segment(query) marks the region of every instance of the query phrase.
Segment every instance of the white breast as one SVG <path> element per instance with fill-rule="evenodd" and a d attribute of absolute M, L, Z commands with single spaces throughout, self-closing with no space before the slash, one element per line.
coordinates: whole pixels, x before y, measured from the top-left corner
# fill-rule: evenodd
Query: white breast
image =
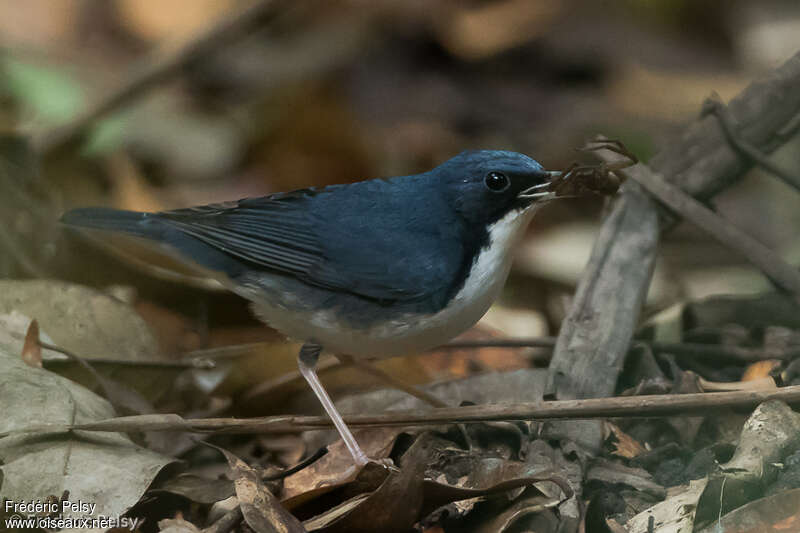
<path fill-rule="evenodd" d="M 257 313 L 273 327 L 293 339 L 302 340 L 314 339 L 330 352 L 369 357 L 382 357 L 420 352 L 442 344 L 467 330 L 482 317 L 499 294 L 507 278 L 510 269 L 513 249 L 521 237 L 536 209 L 535 205 L 524 210 L 511 212 L 489 227 L 489 245 L 481 250 L 463 286 L 444 309 L 434 314 L 426 315 L 405 315 L 365 329 L 354 329 L 338 320 L 335 311 L 328 309 L 313 313 L 295 313 L 283 308 L 272 307 L 268 302 L 256 302 Z"/>

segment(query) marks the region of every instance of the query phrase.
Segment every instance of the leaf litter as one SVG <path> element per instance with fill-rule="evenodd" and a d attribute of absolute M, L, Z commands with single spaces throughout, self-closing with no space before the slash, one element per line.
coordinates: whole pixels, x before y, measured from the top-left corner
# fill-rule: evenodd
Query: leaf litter
<path fill-rule="evenodd" d="M 485 111 L 485 101 L 502 100 L 508 111 L 503 114 L 529 131 L 530 115 L 542 126 L 530 132 L 557 168 L 570 169 L 577 180 L 562 182 L 557 193 L 615 190 L 617 184 L 601 168 L 580 174 L 576 168 L 558 166 L 571 135 L 549 135 L 548 113 L 565 129 L 586 132 L 588 126 L 611 116 L 621 129 L 635 128 L 611 105 L 571 114 L 546 112 L 574 104 L 573 78 L 608 76 L 603 65 L 581 58 L 583 43 L 573 38 L 567 54 L 569 69 L 557 54 L 524 75 L 549 82 L 571 79 L 560 91 L 540 91 L 535 99 L 517 87 L 528 78 L 504 79 L 505 66 L 532 52 L 542 55 L 541 43 L 564 54 L 563 36 L 595 31 L 606 36 L 594 52 L 610 65 L 617 59 L 619 37 L 630 37 L 623 23 L 613 33 L 594 19 L 593 11 L 575 12 L 510 0 L 456 10 L 432 10 L 437 22 L 403 9 L 349 19 L 344 9 L 332 25 L 323 14 L 289 13 L 280 30 L 292 36 L 289 40 L 249 38 L 219 51 L 219 58 L 196 58 L 186 82 L 162 87 L 164 96 L 147 105 L 140 117 L 115 117 L 129 131 L 105 146 L 116 151 L 106 160 L 75 161 L 73 156 L 41 162 L 54 175 L 47 188 L 64 193 L 66 205 L 111 202 L 134 209 L 182 200 L 185 205 L 231 194 L 251 196 L 267 190 L 288 190 L 299 180 L 348 178 L 372 174 L 378 162 L 382 169 L 428 164 L 468 143 L 486 142 L 468 131 L 489 132 L 494 140 L 497 117 Z M 171 452 L 180 455 L 187 471 L 164 470 L 139 505 L 154 504 L 146 530 L 222 532 L 267 527 L 262 519 L 280 514 L 280 505 L 263 491 L 271 493 L 308 526 L 324 530 L 416 529 L 427 531 L 647 531 L 661 493 L 672 506 L 663 516 L 684 521 L 678 529 L 659 519 L 656 531 L 693 531 L 694 514 L 709 517 L 706 531 L 793 530 L 796 512 L 796 446 L 792 439 L 773 438 L 765 430 L 795 427 L 789 410 L 763 404 L 757 423 L 761 431 L 741 431 L 751 413 L 741 410 L 695 413 L 691 420 L 613 418 L 613 425 L 593 424 L 605 438 L 604 448 L 591 453 L 549 423 L 519 422 L 468 423 L 463 433 L 444 423 L 434 428 L 359 429 L 358 440 L 392 458 L 402 470 L 390 473 L 379 467 L 349 472 L 336 443 L 328 447 L 329 454 L 284 479 L 278 474 L 331 440 L 323 430 L 281 444 L 273 433 L 254 437 L 219 435 L 212 438 L 237 455 L 236 468 L 208 456 L 204 446 L 177 447 Z M 117 414 L 151 413 L 136 419 L 179 426 L 198 417 L 309 412 L 301 389 L 290 380 L 282 380 L 283 368 L 294 365 L 294 347 L 279 343 L 253 358 L 261 360 L 259 372 L 237 362 L 229 363 L 238 376 L 206 374 L 202 387 L 188 387 L 182 370 L 133 368 L 122 363 L 164 356 L 141 327 L 141 317 L 125 312 L 115 315 L 112 298 L 94 317 L 82 313 L 93 309 L 96 297 L 109 295 L 87 287 L 72 294 L 74 308 L 61 306 L 59 282 L 50 284 L 41 294 L 26 288 L 24 300 L 1 310 L 1 315 L 23 317 L 18 348 L 7 350 L 18 362 L 21 355 L 36 363 L 36 343 L 21 344 L 27 330 L 32 338 L 66 349 L 76 357 L 69 364 L 57 352 L 41 349 L 43 365 L 105 392 Z M 621 368 L 619 395 L 738 389 L 752 393 L 799 382 L 798 341 L 782 343 L 770 338 L 770 329 L 783 327 L 795 333 L 800 328 L 796 306 L 787 305 L 778 294 L 736 299 L 723 297 L 685 303 L 679 321 L 666 328 L 679 336 L 668 341 L 700 343 L 747 356 L 775 354 L 772 364 L 743 373 L 741 361 L 709 358 L 708 353 L 635 350 L 628 357 L 636 372 Z M 503 368 L 499 357 L 468 359 L 458 354 L 459 366 L 427 354 L 415 361 L 392 359 L 390 370 L 419 385 L 455 375 L 468 378 L 460 382 L 430 388 L 448 404 L 540 401 L 546 391 L 542 372 L 506 373 L 472 378 L 477 371 Z M 57 203 L 26 195 L 3 195 L 5 229 L 19 222 L 10 247 L 3 229 L 0 271 L 42 277 L 50 268 Z M 203 283 L 186 284 L 195 289 L 150 288 L 150 296 L 199 325 L 191 340 L 203 347 L 242 305 L 226 303 Z M 670 87 L 702 86 L 682 75 L 663 74 L 649 65 L 632 75 L 616 68 L 611 102 L 625 100 L 624 110 L 639 109 L 650 118 L 674 114 L 657 105 L 656 113 L 644 95 L 652 94 L 630 78 L 665 80 Z M 363 37 L 378 38 L 369 22 L 386 15 L 401 22 L 403 45 L 408 41 L 408 28 L 424 27 L 423 50 L 436 50 L 437 62 L 433 81 L 427 59 L 421 72 L 415 65 L 420 48 L 414 46 L 385 46 L 372 60 L 359 55 Z M 575 279 L 564 281 L 563 273 L 518 276 L 514 287 L 536 296 L 544 327 L 560 324 Z M 5 435 L 0 440 L 82 438 L 83 443 L 118 435 L 136 425 L 116 419 L 116 430 L 109 433 L 65 431 L 72 422 L 87 423 L 87 417 L 56 419 L 34 412 L 24 423 L 61 428 L 45 435 Z M 381 392 L 362 398 L 349 412 L 372 413 L 393 407 L 424 410 L 401 393 Z M 212 94 L 228 107 L 224 96 L 257 94 L 256 102 L 246 102 L 235 125 L 227 115 L 217 116 L 202 99 Z M 0 169 L 5 192 L 8 179 L 34 181 L 34 164 L 4 150 Z M 41 67 L 36 84 L 13 92 L 29 113 L 32 95 L 53 94 L 52 67 Z M 106 274 L 120 267 L 78 258 L 81 280 L 97 287 L 107 284 Z M 235 480 L 244 479 L 252 489 L 243 501 L 262 502 L 274 512 L 251 514 L 252 525 L 243 522 L 242 500 L 233 495 Z M 697 290 L 691 284 L 666 280 L 658 302 Z M 713 249 L 708 272 L 726 290 L 743 290 L 721 274 Z M 365 387 L 363 376 L 339 369 L 345 377 L 337 388 L 349 392 Z M 349 82 L 350 101 L 329 89 L 328 71 Z M 146 44 L 157 42 L 123 14 L 120 23 Z M 149 404 L 126 398 L 114 385 L 128 382 Z M 414 116 L 406 106 L 429 101 L 428 116 Z M 385 143 L 395 161 L 369 161 Z M 376 115 L 381 126 L 359 132 L 364 116 Z M 119 74 L 119 53 L 105 59 L 109 72 Z M 117 480 L 103 470 L 106 492 L 115 492 Z M 248 114 L 262 123 L 244 129 L 237 122 Z M 755 451 L 748 441 L 782 443 Z M 214 172 L 235 178 L 210 185 Z M 77 17 L 90 27 L 105 17 Z M 94 358 L 119 358 L 120 364 L 90 362 Z M 249 152 L 246 168 L 235 168 L 242 154 Z M 106 403 L 101 418 L 107 421 L 115 414 Z M 135 270 L 158 279 L 157 268 Z M 421 96 L 405 105 L 410 87 Z M 140 120 L 148 115 L 169 116 L 170 120 Z M 696 261 L 695 253 L 666 253 Z M 246 383 L 253 393 L 249 402 L 242 400 Z M 32 334 L 31 319 L 38 319 L 40 334 Z M 72 404 L 93 403 L 78 393 Z M 453 82 L 453 70 L 471 85 Z M 201 79 L 202 91 L 185 91 Z M 477 59 L 477 72 L 463 58 Z M 509 141 L 498 128 L 498 142 Z M 19 453 L 38 453 L 35 445 Z M 187 275 L 168 278 L 185 283 Z M 303 19 L 314 19 L 309 32 Z M 528 366 L 522 357 L 511 363 Z"/>
<path fill-rule="evenodd" d="M 95 503 L 103 514 L 110 516 L 123 514 L 136 503 L 160 471 L 174 460 L 137 445 L 122 433 L 93 433 L 70 431 L 46 434 L 16 434 L 0 438 L 0 458 L 3 474 L 2 494 L 5 499 L 30 501 L 40 499 L 47 495 L 60 495 L 67 489 L 72 498 Z M 42 424 L 68 424 L 95 421 L 115 415 L 109 403 L 78 384 L 45 370 L 26 365 L 18 355 L 0 349 L 0 403 L 5 414 L 0 419 L 0 433 L 10 432 L 28 425 L 33 421 Z M 108 490 L 108 481 L 114 479 L 116 489 Z"/>

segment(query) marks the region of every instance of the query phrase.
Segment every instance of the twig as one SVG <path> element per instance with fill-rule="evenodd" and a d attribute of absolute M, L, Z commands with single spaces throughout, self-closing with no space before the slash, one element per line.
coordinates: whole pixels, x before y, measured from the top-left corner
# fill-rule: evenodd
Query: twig
<path fill-rule="evenodd" d="M 343 355 L 337 355 L 337 357 L 342 364 L 349 365 L 381 381 L 389 386 L 402 391 L 434 407 L 448 407 L 445 402 L 424 390 L 404 382 L 365 361 L 359 360 L 351 356 Z"/>
<path fill-rule="evenodd" d="M 674 343 L 653 342 L 647 343 L 655 353 L 669 353 L 679 356 L 716 360 L 723 359 L 729 359 L 741 362 L 748 363 L 771 359 L 791 360 L 800 357 L 800 349 L 770 350 L 697 343 Z M 641 341 L 634 341 L 634 344 L 641 344 Z"/>
<path fill-rule="evenodd" d="M 89 361 L 93 364 L 106 364 L 122 366 L 140 367 L 144 368 L 151 367 L 163 368 L 196 369 L 202 369 L 207 370 L 216 368 L 217 364 L 213 359 L 205 357 L 193 357 L 187 360 L 164 361 L 158 360 L 139 360 L 113 359 L 98 357 L 85 357 L 79 356 L 61 347 L 44 342 L 38 341 L 39 346 L 45 349 L 60 353 L 68 357 L 65 359 L 44 359 L 43 363 L 45 367 L 61 364 L 67 364 L 73 361 L 83 364 L 84 360 Z"/>
<path fill-rule="evenodd" d="M 625 354 L 628 350 L 650 280 L 660 233 L 673 225 L 672 217 L 657 209 L 654 200 L 635 182 L 627 184 L 602 227 L 569 313 L 562 326 L 550 366 L 550 375 L 547 391 L 560 399 L 607 396 L 613 393 Z M 685 192 L 700 199 L 709 198 L 741 177 L 748 168 L 747 163 L 728 143 L 715 118 L 705 117 L 692 123 L 676 140 L 662 149 L 649 163 L 651 169 Z M 800 112 L 800 52 L 778 69 L 752 84 L 728 104 L 729 111 L 750 143 L 764 153 L 769 153 L 787 140 L 781 135 Z M 574 424 L 574 437 L 595 450 L 602 441 L 601 427 L 590 437 L 580 437 L 587 432 L 586 426 Z"/>
<path fill-rule="evenodd" d="M 423 389 L 407 383 L 394 377 L 366 361 L 359 360 L 351 356 L 345 355 L 336 355 L 337 359 L 344 364 L 350 365 L 359 370 L 367 374 L 372 376 L 390 387 L 401 390 L 414 397 L 431 406 L 440 408 L 449 407 L 445 402 Z M 473 447 L 471 438 L 464 424 L 457 424 L 458 429 L 462 435 L 469 448 Z"/>
<path fill-rule="evenodd" d="M 800 177 L 786 170 L 779 167 L 771 161 L 758 149 L 736 133 L 732 118 L 717 94 L 715 93 L 704 102 L 702 110 L 702 114 L 711 114 L 717 117 L 728 142 L 743 155 L 751 160 L 755 163 L 796 189 L 800 190 Z"/>
<path fill-rule="evenodd" d="M 433 350 L 452 350 L 470 348 L 525 348 L 529 347 L 544 348 L 554 348 L 556 341 L 556 337 L 532 337 L 528 338 L 514 338 L 471 340 L 466 340 L 452 341 Z"/>
<path fill-rule="evenodd" d="M 677 395 L 655 395 L 572 400 L 504 405 L 482 405 L 431 409 L 426 411 L 402 411 L 377 414 L 360 414 L 344 415 L 344 420 L 351 427 L 421 426 L 454 423 L 530 420 L 586 419 L 626 417 L 696 416 L 718 409 L 741 408 L 751 409 L 768 400 L 777 400 L 792 404 L 800 404 L 800 386 L 791 386 L 773 390 L 700 393 Z M 181 431 L 215 433 L 285 433 L 333 427 L 327 416 L 279 416 L 243 419 L 229 418 L 185 419 L 175 414 L 154 414 L 113 418 L 91 423 L 68 425 L 55 424 L 34 426 L 0 433 L 0 438 L 13 434 L 55 432 L 74 430 L 113 432 L 142 431 Z"/>
<path fill-rule="evenodd" d="M 274 481 L 283 479 L 307 467 L 328 453 L 326 446 L 318 449 L 315 453 L 302 460 L 298 463 L 291 467 L 276 473 L 267 474 L 262 477 L 262 481 Z"/>
<path fill-rule="evenodd" d="M 782 289 L 790 293 L 796 301 L 800 301 L 800 271 L 786 263 L 780 256 L 753 238 L 723 219 L 717 214 L 675 186 L 670 184 L 642 164 L 629 171 L 616 171 L 624 176 L 634 180 L 669 208 L 691 222 L 729 248 L 739 253 L 757 267 Z"/>
<path fill-rule="evenodd" d="M 40 154 L 45 155 L 56 151 L 80 137 L 90 125 L 103 116 L 123 106 L 145 91 L 169 78 L 186 65 L 198 57 L 213 51 L 225 43 L 243 36 L 269 16 L 276 12 L 276 7 L 280 2 L 273 0 L 260 0 L 232 15 L 222 18 L 206 30 L 176 49 L 150 56 L 121 83 L 104 97 L 98 99 L 96 104 L 67 123 L 52 130 L 45 132 L 35 140 L 34 145 Z"/>
<path fill-rule="evenodd" d="M 669 353 L 680 356 L 711 360 L 727 359 L 747 363 L 771 359 L 789 360 L 800 358 L 800 349 L 772 349 L 768 350 L 726 345 L 698 343 L 678 343 L 660 342 L 634 339 L 631 345 L 647 345 L 656 353 Z M 454 341 L 440 347 L 436 350 L 447 349 L 480 348 L 488 347 L 495 348 L 523 348 L 527 347 L 544 348 L 555 348 L 557 337 L 531 337 L 529 338 L 514 338 Z"/>

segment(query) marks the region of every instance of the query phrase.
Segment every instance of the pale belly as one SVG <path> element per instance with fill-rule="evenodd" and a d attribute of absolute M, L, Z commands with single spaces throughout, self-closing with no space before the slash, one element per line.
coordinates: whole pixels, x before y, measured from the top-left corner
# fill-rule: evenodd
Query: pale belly
<path fill-rule="evenodd" d="M 236 291 L 254 301 L 254 310 L 261 319 L 291 339 L 320 344 L 326 351 L 368 358 L 377 358 L 416 353 L 444 344 L 473 326 L 486 312 L 500 293 L 509 273 L 514 245 L 519 240 L 535 210 L 531 208 L 521 213 L 512 213 L 495 223 L 489 230 L 489 245 L 480 252 L 464 285 L 441 311 L 427 314 L 408 313 L 388 314 L 384 319 L 370 321 L 368 326 L 362 327 L 350 320 L 343 320 L 334 306 L 311 312 L 302 305 L 286 305 L 259 298 L 251 292 Z"/>
<path fill-rule="evenodd" d="M 351 323 L 340 320 L 334 308 L 314 312 L 295 312 L 272 306 L 264 302 L 255 303 L 254 308 L 259 317 L 289 338 L 302 341 L 313 341 L 323 346 L 326 351 L 368 358 L 380 358 L 421 352 L 445 343 L 473 326 L 487 311 L 502 289 L 509 270 L 508 265 L 501 265 L 499 269 L 480 281 L 474 279 L 476 291 L 470 291 L 469 279 L 465 286 L 450 302 L 447 307 L 434 314 L 418 314 L 406 313 L 390 319 L 381 321 L 364 328 L 353 327 Z"/>

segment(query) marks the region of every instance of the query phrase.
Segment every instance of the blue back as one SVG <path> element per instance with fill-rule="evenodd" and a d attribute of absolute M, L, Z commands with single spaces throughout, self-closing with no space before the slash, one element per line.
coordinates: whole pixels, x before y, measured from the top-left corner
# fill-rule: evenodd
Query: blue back
<path fill-rule="evenodd" d="M 382 304 L 403 303 L 417 310 L 435 311 L 443 307 L 462 285 L 477 254 L 488 241 L 487 226 L 511 210 L 522 208 L 530 202 L 517 195 L 532 184 L 548 179 L 539 163 L 519 153 L 500 151 L 464 152 L 427 173 L 275 194 L 270 196 L 150 214 L 91 208 L 68 212 L 62 220 L 72 225 L 124 231 L 165 243 L 198 264 L 224 273 L 235 280 L 255 280 L 262 273 L 285 278 L 297 293 L 305 286 L 329 291 L 316 294 L 340 293 Z M 501 191 L 488 190 L 485 177 L 495 171 L 509 177 L 510 185 Z"/>

